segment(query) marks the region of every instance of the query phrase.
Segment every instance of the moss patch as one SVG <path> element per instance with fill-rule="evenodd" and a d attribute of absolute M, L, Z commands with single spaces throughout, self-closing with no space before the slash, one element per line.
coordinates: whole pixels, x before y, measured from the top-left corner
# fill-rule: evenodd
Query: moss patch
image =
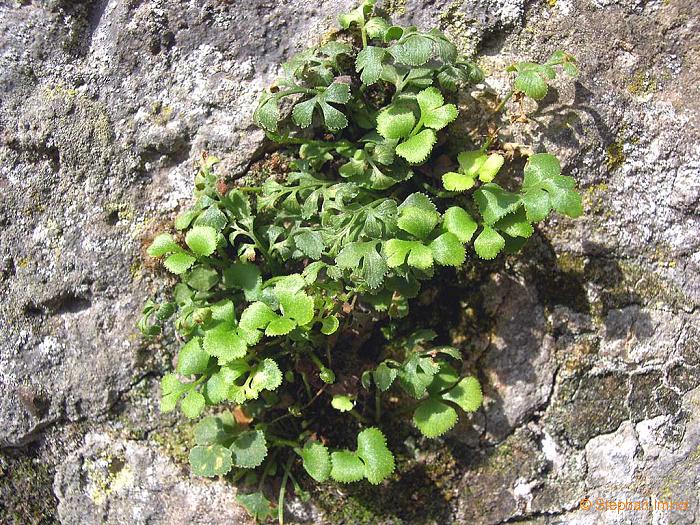
<path fill-rule="evenodd" d="M 150 438 L 156 444 L 163 448 L 167 455 L 180 464 L 185 465 L 189 465 L 189 452 L 194 442 L 194 424 L 183 421 L 181 421 L 175 427 L 167 428 L 152 434 Z"/>
<path fill-rule="evenodd" d="M 344 485 L 340 484 L 328 484 L 316 487 L 313 494 L 315 503 L 324 510 L 326 520 L 330 523 L 369 524 L 436 524 L 449 523 L 452 518 L 452 509 L 450 503 L 454 495 L 453 485 L 457 469 L 456 461 L 447 447 L 436 445 L 419 462 L 410 456 L 400 453 L 395 447 L 397 473 L 389 484 L 376 487 L 365 484 Z"/>
<path fill-rule="evenodd" d="M 0 523 L 10 525 L 45 525 L 58 523 L 56 516 L 56 507 L 57 503 L 52 490 L 53 474 L 48 466 L 38 460 L 26 457 L 14 458 L 0 454 L 0 519 Z"/>

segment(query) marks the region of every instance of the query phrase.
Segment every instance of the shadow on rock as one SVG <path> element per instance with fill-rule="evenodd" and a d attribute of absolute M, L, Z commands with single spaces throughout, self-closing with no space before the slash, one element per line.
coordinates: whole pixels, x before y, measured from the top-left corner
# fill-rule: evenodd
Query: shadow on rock
<path fill-rule="evenodd" d="M 580 82 L 574 82 L 575 89 L 573 101 L 569 103 L 562 103 L 559 90 L 550 85 L 546 97 L 538 102 L 537 109 L 527 115 L 527 119 L 537 124 L 533 131 L 521 130 L 526 143 L 536 144 L 542 141 L 539 137 L 544 137 L 559 148 L 570 148 L 575 151 L 584 151 L 590 144 L 590 139 L 586 137 L 586 129 L 591 128 L 595 130 L 599 138 L 597 147 L 608 148 L 616 142 L 615 135 L 600 113 L 594 106 L 595 95 Z"/>

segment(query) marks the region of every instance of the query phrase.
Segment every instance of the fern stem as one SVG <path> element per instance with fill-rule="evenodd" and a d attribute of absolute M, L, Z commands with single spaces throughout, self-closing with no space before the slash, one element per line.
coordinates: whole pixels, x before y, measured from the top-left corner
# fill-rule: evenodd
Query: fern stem
<path fill-rule="evenodd" d="M 263 486 L 266 479 L 268 475 L 268 468 L 264 468 L 260 480 L 258 484 L 258 491 L 262 491 Z M 275 461 L 276 457 L 279 453 L 279 450 L 274 450 L 270 455 L 267 462 L 268 465 Z"/>
<path fill-rule="evenodd" d="M 280 270 L 278 262 L 273 258 L 267 249 L 262 243 L 254 232 L 254 228 L 251 227 L 251 231 L 246 232 L 254 242 L 256 247 L 259 249 L 266 261 L 270 266 L 275 274 L 279 274 Z"/>
<path fill-rule="evenodd" d="M 294 458 L 295 457 L 291 456 L 287 462 L 284 467 L 284 473 L 281 484 L 278 500 L 278 521 L 280 525 L 284 525 L 284 503 L 286 487 L 289 475 L 289 471 Z"/>
<path fill-rule="evenodd" d="M 499 112 L 503 109 L 505 105 L 510 99 L 513 96 L 514 92 L 513 90 L 510 90 L 508 94 L 503 98 L 496 108 L 495 107 L 494 113 L 498 113 Z"/>
<path fill-rule="evenodd" d="M 307 395 L 309 398 L 313 398 L 306 374 L 303 372 L 300 373 L 302 380 L 304 384 Z"/>
<path fill-rule="evenodd" d="M 481 147 L 482 152 L 486 152 L 490 146 L 497 136 L 497 132 L 495 133 L 490 135 Z"/>
<path fill-rule="evenodd" d="M 300 444 L 296 441 L 292 440 L 278 437 L 268 434 L 268 438 L 269 438 L 272 445 L 281 447 L 288 446 L 293 448 L 297 448 Z"/>
<path fill-rule="evenodd" d="M 322 362 L 318 356 L 312 351 L 310 353 L 309 351 L 309 356 L 312 362 L 316 365 L 320 372 L 328 368 L 322 363 Z"/>
<path fill-rule="evenodd" d="M 375 391 L 375 419 L 378 423 L 380 421 L 382 413 L 381 410 L 381 394 L 378 388 Z"/>
<path fill-rule="evenodd" d="M 360 422 L 364 424 L 368 423 L 368 421 L 365 417 L 358 413 L 356 409 L 352 409 L 346 412 L 346 413 L 350 415 L 356 419 Z"/>

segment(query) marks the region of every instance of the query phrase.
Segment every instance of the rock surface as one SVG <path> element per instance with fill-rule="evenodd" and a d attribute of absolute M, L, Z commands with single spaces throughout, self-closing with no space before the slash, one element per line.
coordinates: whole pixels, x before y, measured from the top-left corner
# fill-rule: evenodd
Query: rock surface
<path fill-rule="evenodd" d="M 369 495 L 360 489 L 316 493 L 311 506 L 290 505 L 290 519 L 301 522 L 370 523 L 694 524 L 700 521 L 700 149 L 700 65 L 700 6 L 681 0 L 553 0 L 538 2 L 519 0 L 391 0 L 385 4 L 400 19 L 452 33 L 466 53 L 478 49 L 497 91 L 506 85 L 499 68 L 515 60 L 544 58 L 554 49 L 565 48 L 578 57 L 583 71 L 576 84 L 561 84 L 533 114 L 540 125 L 517 128 L 514 140 L 557 153 L 584 191 L 586 214 L 577 221 L 554 219 L 546 224 L 522 255 L 496 265 L 476 288 L 467 285 L 458 291 L 478 303 L 476 322 L 460 300 L 454 304 L 475 334 L 460 343 L 484 381 L 487 399 L 484 409 L 441 442 L 421 443 L 403 480 Z M 128 0 L 25 0 L 0 3 L 0 291 L 0 523 L 126 524 L 244 523 L 248 520 L 234 502 L 235 488 L 190 477 L 182 460 L 188 425 L 159 415 L 153 402 L 158 377 L 169 364 L 166 349 L 144 345 L 133 327 L 143 300 L 160 285 L 141 255 L 143 243 L 189 198 L 193 162 L 205 148 L 223 158 L 227 174 L 241 174 L 264 149 L 262 133 L 251 125 L 250 115 L 259 91 L 273 77 L 280 61 L 333 27 L 335 15 L 353 6 L 350 0 L 312 2 Z M 686 510 L 622 511 L 595 510 L 596 500 L 688 501 Z M 398 445 L 407 452 L 415 441 L 414 434 Z M 578 507 L 585 496 L 595 507 L 587 511 Z"/>
<path fill-rule="evenodd" d="M 59 502 L 58 511 L 62 523 L 80 525 L 87 523 L 119 524 L 124 523 L 179 524 L 185 525 L 198 524 L 241 523 L 247 521 L 246 512 L 235 503 L 234 494 L 224 482 L 201 483 L 183 476 L 181 468 L 164 455 L 138 441 L 130 440 L 115 440 L 112 435 L 90 433 L 85 436 L 83 447 L 68 459 L 64 467 L 58 470 L 54 483 L 54 490 Z"/>

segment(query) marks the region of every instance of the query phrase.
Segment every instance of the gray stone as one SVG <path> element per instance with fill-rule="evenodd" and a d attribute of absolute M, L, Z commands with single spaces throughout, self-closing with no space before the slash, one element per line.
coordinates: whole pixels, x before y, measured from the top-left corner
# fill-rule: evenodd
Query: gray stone
<path fill-rule="evenodd" d="M 157 450 L 137 442 L 117 439 L 107 434 L 91 434 L 85 435 L 85 444 L 75 453 L 66 459 L 64 467 L 59 470 L 54 482 L 54 490 L 59 500 L 58 517 L 61 523 L 75 525 L 108 524 L 112 525 L 141 524 L 187 525 L 194 524 L 219 525 L 248 522 L 246 512 L 235 502 L 235 489 L 225 483 L 191 478 L 183 473 L 182 468 Z"/>
<path fill-rule="evenodd" d="M 592 486 L 607 484 L 629 485 L 633 481 L 635 474 L 635 464 L 634 460 L 639 444 L 632 424 L 627 420 L 614 433 L 596 436 L 587 443 L 585 451 L 588 470 L 587 482 Z"/>
<path fill-rule="evenodd" d="M 545 316 L 534 288 L 508 277 L 496 275 L 482 288 L 482 293 L 487 300 L 485 306 L 489 315 L 496 320 L 496 325 L 478 368 L 486 375 L 485 391 L 488 401 L 485 405 L 486 431 L 484 438 L 495 443 L 500 441 L 530 419 L 538 409 L 546 404 L 552 389 L 556 364 L 553 358 L 554 345 L 553 338 L 545 333 Z"/>

